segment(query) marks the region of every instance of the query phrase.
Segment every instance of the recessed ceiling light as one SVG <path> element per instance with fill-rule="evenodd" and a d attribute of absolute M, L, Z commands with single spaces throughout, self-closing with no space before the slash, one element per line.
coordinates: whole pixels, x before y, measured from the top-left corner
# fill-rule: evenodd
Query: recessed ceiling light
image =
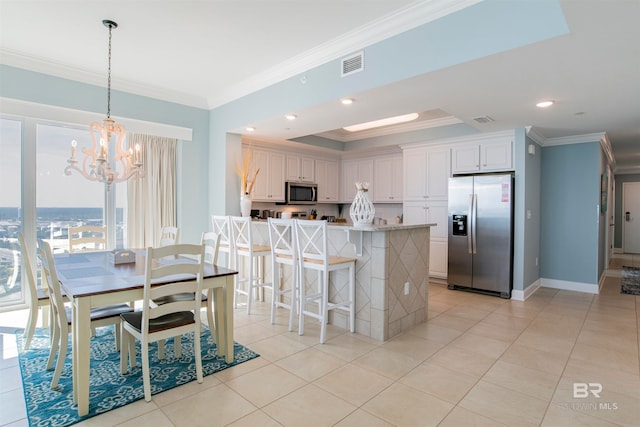
<path fill-rule="evenodd" d="M 246 131 L 251 132 L 255 131 L 255 127 L 248 127 L 247 126 Z"/>
<path fill-rule="evenodd" d="M 341 103 L 344 105 L 351 105 L 354 101 L 353 99 L 349 98 L 345 98 L 341 100 Z"/>
<path fill-rule="evenodd" d="M 285 117 L 287 120 L 295 120 L 297 117 L 297 115 L 293 114 L 289 114 L 285 115 Z"/>
<path fill-rule="evenodd" d="M 349 126 L 342 128 L 350 132 L 354 132 L 373 128 L 395 124 L 407 122 L 414 120 L 419 117 L 418 113 L 412 113 L 403 115 L 387 118 L 355 125 Z"/>
<path fill-rule="evenodd" d="M 554 101 L 552 100 L 546 100 L 548 101 L 543 101 L 536 104 L 537 107 L 540 108 L 546 108 L 554 104 Z"/>

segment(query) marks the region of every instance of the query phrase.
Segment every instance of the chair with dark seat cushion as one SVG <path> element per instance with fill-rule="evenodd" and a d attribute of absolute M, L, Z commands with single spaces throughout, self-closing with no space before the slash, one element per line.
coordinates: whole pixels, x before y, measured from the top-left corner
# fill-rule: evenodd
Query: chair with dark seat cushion
<path fill-rule="evenodd" d="M 203 378 L 200 341 L 201 325 L 200 315 L 201 299 L 193 297 L 202 293 L 205 245 L 180 244 L 146 249 L 144 293 L 142 311 L 122 314 L 123 325 L 121 360 L 121 370 L 123 374 L 127 372 L 127 361 L 130 366 L 135 366 L 135 338 L 141 341 L 142 374 L 145 400 L 150 402 L 151 396 L 149 353 L 149 343 L 159 341 L 193 332 L 196 370 L 198 383 L 202 383 Z M 190 299 L 172 298 L 175 294 L 191 294 Z M 166 297 L 166 303 L 159 305 L 155 304 L 153 300 Z"/>

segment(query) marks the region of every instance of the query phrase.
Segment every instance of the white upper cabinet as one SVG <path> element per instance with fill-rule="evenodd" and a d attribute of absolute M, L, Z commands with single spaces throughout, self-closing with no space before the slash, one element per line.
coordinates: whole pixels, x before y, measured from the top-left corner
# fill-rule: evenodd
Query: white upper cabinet
<path fill-rule="evenodd" d="M 466 143 L 458 145 L 452 145 L 452 174 L 462 173 L 484 172 L 507 171 L 513 169 L 513 139 L 510 137 L 504 137 L 473 143 Z"/>
<path fill-rule="evenodd" d="M 402 203 L 403 195 L 403 160 L 401 155 L 392 155 L 394 156 L 383 157 L 374 159 L 374 180 L 372 189 L 373 191 L 373 202 L 380 203 Z"/>
<path fill-rule="evenodd" d="M 317 159 L 315 162 L 316 180 L 318 187 L 318 203 L 335 203 L 339 202 L 340 185 L 339 162 L 336 160 Z"/>
<path fill-rule="evenodd" d="M 406 149 L 403 152 L 404 186 L 404 200 L 408 201 L 433 200 L 447 200 L 448 194 L 448 180 L 450 176 L 450 150 L 448 146 L 434 146 L 430 147 L 425 147 Z"/>
<path fill-rule="evenodd" d="M 279 202 L 285 201 L 285 154 L 278 152 L 253 148 L 253 161 L 255 169 L 260 168 L 253 191 L 252 196 L 252 201 Z M 250 179 L 253 175 L 254 174 L 250 174 Z"/>
<path fill-rule="evenodd" d="M 286 154 L 286 181 L 315 182 L 315 162 L 314 158 L 309 157 L 296 154 Z"/>
<path fill-rule="evenodd" d="M 351 159 L 342 161 L 342 200 L 346 203 L 350 203 L 353 201 L 356 192 L 355 187 L 355 182 L 368 182 L 370 185 L 369 189 L 373 183 L 373 159 L 363 159 L 355 160 Z"/>

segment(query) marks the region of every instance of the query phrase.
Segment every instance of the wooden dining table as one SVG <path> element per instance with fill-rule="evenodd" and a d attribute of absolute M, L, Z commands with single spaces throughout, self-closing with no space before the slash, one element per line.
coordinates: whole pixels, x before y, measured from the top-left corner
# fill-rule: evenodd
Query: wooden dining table
<path fill-rule="evenodd" d="M 145 251 L 136 251 L 134 263 L 114 265 L 109 257 L 109 252 L 90 252 L 71 254 L 55 254 L 56 269 L 61 286 L 73 305 L 73 317 L 72 322 L 73 390 L 74 400 L 77 404 L 79 417 L 89 413 L 90 355 L 90 309 L 95 307 L 139 300 L 143 299 L 145 276 Z M 216 339 L 218 355 L 224 356 L 227 363 L 232 362 L 234 357 L 233 332 L 233 312 L 234 276 L 238 272 L 221 266 L 205 265 L 202 289 L 208 289 L 208 297 L 213 298 L 216 317 Z M 153 286 L 162 285 L 161 281 Z"/>

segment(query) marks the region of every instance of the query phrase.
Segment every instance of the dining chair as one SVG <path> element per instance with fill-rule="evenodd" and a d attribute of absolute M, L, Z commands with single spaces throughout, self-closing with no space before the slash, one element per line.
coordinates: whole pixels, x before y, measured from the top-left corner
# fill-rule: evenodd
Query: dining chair
<path fill-rule="evenodd" d="M 298 303 L 299 283 L 299 269 L 295 236 L 295 224 L 293 219 L 280 219 L 268 218 L 268 226 L 271 255 L 271 259 L 272 283 L 273 287 L 271 307 L 271 324 L 275 323 L 276 308 L 281 307 L 289 310 L 289 331 L 293 330 L 294 317 L 298 311 L 296 307 Z M 284 266 L 288 266 L 290 273 L 290 280 L 281 280 Z M 288 301 L 284 299 L 288 296 Z M 286 288 L 282 287 L 288 284 Z"/>
<path fill-rule="evenodd" d="M 346 311 L 349 315 L 350 332 L 355 332 L 355 258 L 329 255 L 327 231 L 327 222 L 315 220 L 296 220 L 295 232 L 299 254 L 300 275 L 301 279 L 299 295 L 300 301 L 299 328 L 299 335 L 304 335 L 304 321 L 305 315 L 319 320 L 321 325 L 320 338 L 320 343 L 324 343 L 326 339 L 326 325 L 328 321 L 328 314 L 330 310 L 339 310 Z M 342 302 L 332 302 L 329 293 L 329 273 L 340 270 L 348 270 L 348 294 Z M 316 292 L 307 294 L 304 272 L 306 268 L 317 272 Z M 313 311 L 307 307 L 313 303 L 318 305 L 317 311 Z"/>
<path fill-rule="evenodd" d="M 107 245 L 106 238 L 106 227 L 86 225 L 76 227 L 70 227 L 68 230 L 68 241 L 69 253 L 105 250 Z"/>
<path fill-rule="evenodd" d="M 251 217 L 243 217 L 231 216 L 230 221 L 234 247 L 235 251 L 235 267 L 240 272 L 236 277 L 234 301 L 234 307 L 237 307 L 238 294 L 247 296 L 247 314 L 251 314 L 251 308 L 253 296 L 253 291 L 266 288 L 273 290 L 272 284 L 264 281 L 263 268 L 264 257 L 269 256 L 272 252 L 270 246 L 259 244 L 255 244 L 253 240 Z M 246 259 L 248 265 L 244 269 L 240 269 L 240 258 Z M 241 284 L 246 282 L 246 288 L 242 289 Z"/>
<path fill-rule="evenodd" d="M 33 265 L 31 261 L 31 257 L 29 249 L 25 241 L 23 233 L 19 231 L 18 237 L 21 250 L 24 270 L 22 276 L 26 281 L 28 286 L 29 308 L 29 314 L 24 335 L 24 350 L 29 349 L 35 332 L 39 314 L 42 310 L 42 323 L 44 327 L 48 326 L 50 319 L 50 300 L 48 291 L 38 287 L 36 279 L 37 275 Z"/>
<path fill-rule="evenodd" d="M 219 242 L 219 234 L 212 232 L 204 232 L 201 237 L 201 244 L 205 246 L 204 261 L 205 265 L 209 265 L 213 266 L 217 263 Z M 215 337 L 216 323 L 214 320 L 213 303 L 213 289 L 209 289 L 207 293 L 201 292 L 201 307 L 206 309 L 208 325 L 212 336 Z M 158 305 L 179 300 L 187 301 L 188 300 L 193 300 L 195 294 L 191 293 L 183 293 L 164 296 L 153 299 L 153 303 Z M 179 341 L 179 336 L 174 338 Z"/>
<path fill-rule="evenodd" d="M 202 293 L 205 245 L 179 244 L 155 248 L 147 248 L 146 253 L 144 293 L 142 311 L 122 314 L 121 373 L 126 374 L 128 361 L 129 366 L 135 366 L 135 338 L 141 342 L 142 371 L 145 400 L 150 402 L 151 396 L 149 355 L 149 343 L 193 332 L 196 369 L 198 383 L 202 383 L 203 379 L 200 339 L 201 327 L 200 313 L 201 301 L 195 298 L 188 300 L 178 298 L 161 305 L 154 304 L 153 299 L 187 293 L 197 295 Z M 152 286 L 153 281 L 178 280 L 162 285 Z"/>
<path fill-rule="evenodd" d="M 52 327 L 53 331 L 50 350 L 46 368 L 48 370 L 52 369 L 57 353 L 57 359 L 54 373 L 51 384 L 51 389 L 55 389 L 60 378 L 66 357 L 69 337 L 72 326 L 72 320 L 71 309 L 64 305 L 65 299 L 62 295 L 51 247 L 48 242 L 40 241 L 38 249 L 38 253 L 40 257 L 42 266 L 42 274 L 45 278 L 49 291 L 52 314 Z M 120 350 L 120 314 L 134 311 L 128 304 L 117 304 L 108 306 L 92 308 L 90 315 L 92 328 L 114 325 L 116 348 Z"/>
<path fill-rule="evenodd" d="M 160 240 L 159 246 L 175 245 L 179 243 L 179 228 L 171 226 L 161 227 Z"/>
<path fill-rule="evenodd" d="M 233 259 L 235 252 L 233 248 L 233 240 L 230 225 L 230 216 L 213 215 L 211 216 L 212 224 L 212 230 L 219 235 L 219 251 L 226 254 L 226 263 L 227 268 L 232 268 L 233 264 Z"/>

